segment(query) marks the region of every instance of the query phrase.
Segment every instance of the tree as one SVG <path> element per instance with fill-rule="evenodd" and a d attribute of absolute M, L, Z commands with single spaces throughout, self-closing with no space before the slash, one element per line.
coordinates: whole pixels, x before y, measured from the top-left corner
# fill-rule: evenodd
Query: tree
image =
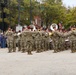
<path fill-rule="evenodd" d="M 47 25 L 47 26 L 53 23 L 57 23 L 62 22 L 65 27 L 69 27 L 68 26 L 73 24 L 73 26 L 76 22 L 76 7 L 72 8 L 68 7 L 70 8 L 65 8 L 67 7 L 63 6 L 62 0 L 40 0 L 43 2 L 41 3 L 36 0 L 31 0 L 31 12 L 32 20 L 34 20 L 34 16 L 40 16 L 43 22 L 43 24 Z M 8 0 L 8 4 L 7 5 L 4 9 L 4 10 L 7 14 L 7 18 L 5 18 L 5 23 L 6 21 L 9 25 L 14 26 L 17 24 L 18 24 L 18 0 Z M 30 24 L 30 0 L 20 0 L 20 24 L 23 25 L 25 24 L 28 25 Z M 2 3 L 4 0 L 1 0 Z M 2 21 L 1 17 L 0 20 L 1 21 Z"/>

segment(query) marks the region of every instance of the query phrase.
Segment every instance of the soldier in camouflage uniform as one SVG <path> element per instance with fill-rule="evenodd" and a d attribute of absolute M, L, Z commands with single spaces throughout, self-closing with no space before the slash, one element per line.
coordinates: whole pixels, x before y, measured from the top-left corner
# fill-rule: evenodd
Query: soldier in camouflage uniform
<path fill-rule="evenodd" d="M 56 53 L 60 50 L 58 50 L 59 43 L 58 39 L 59 41 L 59 34 L 58 36 L 57 31 L 54 31 L 51 36 L 51 37 L 53 41 L 53 45 L 54 53 Z"/>
<path fill-rule="evenodd" d="M 13 36 L 13 52 L 16 52 L 16 45 L 17 35 L 14 31 Z"/>
<path fill-rule="evenodd" d="M 36 50 L 38 53 L 41 52 L 41 34 L 38 32 L 36 32 L 35 43 Z"/>
<path fill-rule="evenodd" d="M 18 34 L 18 42 L 17 43 L 18 47 L 18 51 L 22 51 L 22 34 L 20 34 L 22 33 Z"/>
<path fill-rule="evenodd" d="M 49 33 L 47 32 L 45 32 L 45 50 L 48 50 L 49 48 Z"/>
<path fill-rule="evenodd" d="M 14 35 L 13 37 L 13 33 L 10 27 L 7 32 L 5 34 L 7 38 L 7 46 L 9 51 L 7 52 L 11 53 L 13 49 L 14 52 L 13 48 L 13 44 L 14 38 L 13 40 Z"/>
<path fill-rule="evenodd" d="M 25 52 L 27 52 L 27 40 L 29 37 L 27 36 L 29 36 L 28 32 L 30 32 L 25 29 L 22 33 L 21 36 L 21 46 L 23 54 Z"/>
<path fill-rule="evenodd" d="M 32 55 L 30 54 L 33 54 L 31 52 L 33 48 L 33 40 L 32 31 L 26 31 L 27 36 L 26 37 L 26 47 L 28 54 Z"/>
<path fill-rule="evenodd" d="M 64 41 L 65 43 L 63 32 L 61 32 L 57 31 L 58 37 L 59 35 L 58 46 L 58 50 L 59 52 L 64 50 Z"/>
<path fill-rule="evenodd" d="M 72 47 L 72 34 L 74 33 L 72 31 L 66 32 L 64 34 L 65 43 L 66 43 L 66 38 L 68 38 L 69 39 L 69 48 L 71 48 Z M 66 44 L 64 46 L 66 51 L 66 47 L 67 45 Z M 69 37 L 69 38 L 68 37 Z"/>
<path fill-rule="evenodd" d="M 41 46 L 42 51 L 45 51 L 45 35 L 43 31 L 42 35 Z"/>
<path fill-rule="evenodd" d="M 70 31 L 72 32 L 70 36 L 70 43 L 71 51 L 72 53 L 76 52 L 76 31 Z"/>
<path fill-rule="evenodd" d="M 65 42 L 64 43 L 64 49 L 66 50 L 70 49 L 70 41 L 68 36 L 64 38 Z M 65 32 L 64 34 L 66 34 Z"/>
<path fill-rule="evenodd" d="M 37 31 L 35 31 L 32 33 L 33 41 L 33 51 L 37 51 L 36 50 L 35 40 Z"/>
<path fill-rule="evenodd" d="M 53 44 L 51 36 L 52 36 L 52 32 L 49 32 L 49 49 L 52 50 L 53 48 Z"/>

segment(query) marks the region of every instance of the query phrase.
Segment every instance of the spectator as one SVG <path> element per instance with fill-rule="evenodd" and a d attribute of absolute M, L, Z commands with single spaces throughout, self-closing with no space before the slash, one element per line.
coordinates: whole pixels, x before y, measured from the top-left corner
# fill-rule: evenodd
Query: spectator
<path fill-rule="evenodd" d="M 2 32 L 1 35 L 1 48 L 5 48 L 6 46 L 6 38 L 3 34 Z"/>

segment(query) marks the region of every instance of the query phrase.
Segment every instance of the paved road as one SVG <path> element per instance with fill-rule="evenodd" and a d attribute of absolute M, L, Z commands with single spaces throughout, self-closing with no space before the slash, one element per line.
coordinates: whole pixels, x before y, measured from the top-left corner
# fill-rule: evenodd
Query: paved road
<path fill-rule="evenodd" d="M 0 75 L 76 75 L 76 53 L 71 53 L 71 52 L 70 50 L 61 52 L 59 53 L 53 53 L 53 51 L 45 51 L 47 52 L 37 53 L 33 52 L 33 55 L 27 55 L 27 53 L 15 52 L 17 53 L 6 53 L 8 52 L 7 49 L 7 48 L 5 49 L 0 49 Z"/>

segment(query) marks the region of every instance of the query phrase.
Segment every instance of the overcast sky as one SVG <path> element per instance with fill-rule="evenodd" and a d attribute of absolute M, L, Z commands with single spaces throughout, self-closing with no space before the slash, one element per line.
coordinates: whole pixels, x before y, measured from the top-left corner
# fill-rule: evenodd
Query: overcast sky
<path fill-rule="evenodd" d="M 72 7 L 76 6 L 76 0 L 62 0 L 64 4 L 66 7 L 71 6 Z M 38 0 L 36 1 L 40 1 L 42 0 Z"/>
<path fill-rule="evenodd" d="M 72 7 L 76 6 L 76 0 L 63 0 L 63 3 L 67 6 L 71 6 Z"/>

